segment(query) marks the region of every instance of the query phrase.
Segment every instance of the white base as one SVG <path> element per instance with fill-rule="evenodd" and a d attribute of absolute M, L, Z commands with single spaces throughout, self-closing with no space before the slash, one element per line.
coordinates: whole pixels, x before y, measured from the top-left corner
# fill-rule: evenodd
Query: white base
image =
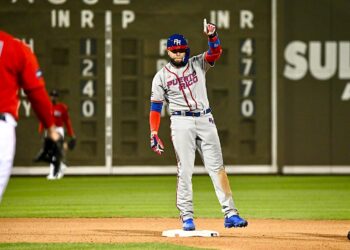
<path fill-rule="evenodd" d="M 165 237 L 219 237 L 219 233 L 215 231 L 207 230 L 186 231 L 185 231 L 181 229 L 175 229 L 173 230 L 167 230 L 162 232 L 162 236 Z"/>

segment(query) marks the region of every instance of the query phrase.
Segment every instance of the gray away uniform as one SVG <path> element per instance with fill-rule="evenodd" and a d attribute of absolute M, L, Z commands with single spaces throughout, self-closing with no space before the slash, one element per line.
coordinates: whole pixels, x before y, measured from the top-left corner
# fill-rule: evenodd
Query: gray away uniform
<path fill-rule="evenodd" d="M 193 217 L 193 202 L 192 177 L 194 168 L 195 154 L 196 148 L 200 154 L 206 169 L 210 175 L 218 199 L 222 207 L 222 211 L 227 218 L 238 213 L 233 200 L 231 191 L 224 168 L 220 142 L 213 116 L 209 108 L 206 85 L 206 79 L 205 75 L 211 66 L 205 59 L 205 53 L 190 58 L 186 66 L 178 68 L 169 63 L 162 68 L 155 76 L 152 83 L 152 92 L 151 101 L 156 102 L 167 101 L 171 113 L 177 112 L 183 115 L 171 115 L 171 131 L 172 141 L 174 146 L 178 164 L 177 203 L 181 218 L 185 220 Z M 185 111 L 196 112 L 201 112 L 200 116 L 186 116 Z"/>

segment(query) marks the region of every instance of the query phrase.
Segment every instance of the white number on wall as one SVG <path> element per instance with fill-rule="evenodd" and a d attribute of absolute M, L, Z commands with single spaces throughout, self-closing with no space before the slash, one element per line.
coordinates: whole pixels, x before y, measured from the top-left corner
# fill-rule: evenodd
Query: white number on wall
<path fill-rule="evenodd" d="M 243 71 L 243 75 L 246 76 L 248 76 L 250 74 L 252 66 L 253 60 L 250 58 L 243 58 L 242 61 L 244 67 Z"/>
<path fill-rule="evenodd" d="M 243 97 L 248 97 L 251 93 L 253 85 L 253 80 L 251 79 L 244 79 L 243 81 L 242 79 L 242 84 L 244 89 L 243 93 Z"/>
<path fill-rule="evenodd" d="M 93 70 L 94 66 L 94 64 L 93 60 L 89 59 L 83 59 L 82 64 L 83 64 L 82 75 L 82 76 L 86 77 L 90 77 L 94 76 Z"/>
<path fill-rule="evenodd" d="M 252 39 L 246 39 L 243 43 L 241 47 L 241 52 L 249 56 L 251 56 L 252 55 L 254 51 L 253 50 Z"/>
<path fill-rule="evenodd" d="M 94 115 L 95 111 L 95 106 L 93 102 L 94 101 L 89 100 L 85 100 L 82 104 L 82 113 L 84 117 L 92 117 Z"/>
<path fill-rule="evenodd" d="M 241 103 L 241 114 L 245 117 L 251 117 L 254 113 L 254 104 L 252 100 L 246 99 L 248 100 L 243 100 Z"/>
<path fill-rule="evenodd" d="M 95 91 L 94 82 L 93 80 L 88 80 L 84 85 L 82 91 L 83 94 L 89 96 L 89 97 L 93 97 L 95 95 Z"/>

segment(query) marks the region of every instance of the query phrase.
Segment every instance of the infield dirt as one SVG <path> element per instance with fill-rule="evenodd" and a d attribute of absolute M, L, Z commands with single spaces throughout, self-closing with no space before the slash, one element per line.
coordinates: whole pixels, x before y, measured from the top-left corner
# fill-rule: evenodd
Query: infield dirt
<path fill-rule="evenodd" d="M 195 219 L 197 230 L 214 230 L 220 232 L 220 237 L 204 238 L 197 237 L 189 238 L 166 238 L 161 236 L 162 230 L 177 229 L 181 226 L 179 219 L 159 218 L 48 218 L 43 219 L 35 218 L 0 218 L 0 243 L 26 242 L 31 243 L 48 243 L 52 242 L 75 243 L 81 242 L 88 243 L 117 243 L 140 242 L 158 242 L 197 247 L 219 249 L 350 249 L 350 242 L 347 238 L 347 234 L 350 229 L 350 220 L 268 220 L 248 219 L 249 223 L 247 228 L 227 229 L 223 228 L 223 219 Z"/>

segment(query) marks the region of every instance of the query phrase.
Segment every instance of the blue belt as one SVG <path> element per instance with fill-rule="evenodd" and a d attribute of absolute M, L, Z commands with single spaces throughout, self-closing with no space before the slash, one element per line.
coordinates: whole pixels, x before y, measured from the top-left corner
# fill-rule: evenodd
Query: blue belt
<path fill-rule="evenodd" d="M 200 112 L 183 111 L 175 111 L 171 114 L 173 115 L 188 116 L 196 117 L 199 117 L 206 114 L 211 113 L 211 108 L 209 108 Z"/>
<path fill-rule="evenodd" d="M 6 121 L 6 118 L 4 114 L 0 113 L 0 120 Z"/>

